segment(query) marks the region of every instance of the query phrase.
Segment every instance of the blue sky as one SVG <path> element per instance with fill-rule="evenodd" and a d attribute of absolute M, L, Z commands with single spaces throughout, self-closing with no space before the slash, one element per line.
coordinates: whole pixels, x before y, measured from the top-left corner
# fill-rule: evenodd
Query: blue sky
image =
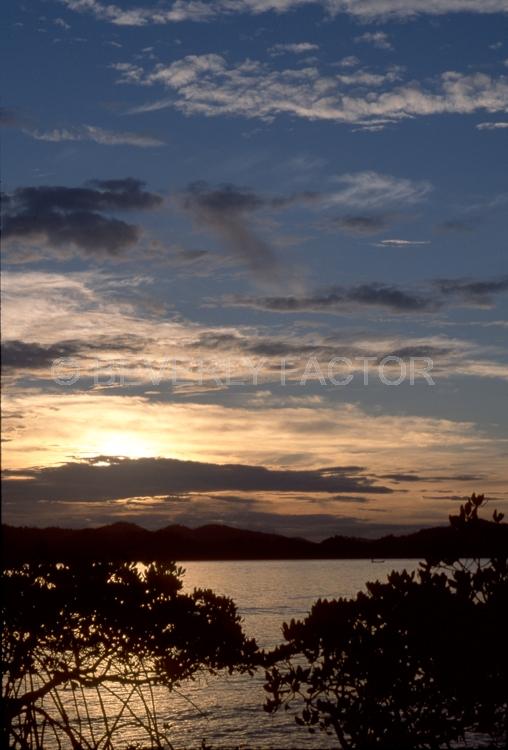
<path fill-rule="evenodd" d="M 383 0 L 329 1 L 257 0 L 104 4 L 95 0 L 48 0 L 26 4 L 9 2 L 4 10 L 3 120 L 5 421 L 6 519 L 16 523 L 94 524 L 124 517 L 155 528 L 175 520 L 195 525 L 210 521 L 319 536 L 343 531 L 367 534 L 440 523 L 469 491 L 485 491 L 501 509 L 506 487 L 506 353 L 508 270 L 506 246 L 508 99 L 507 0 Z M 189 461 L 189 476 L 215 465 L 236 465 L 239 478 L 176 488 L 175 461 Z M 240 481 L 241 466 L 289 472 L 288 484 Z M 308 488 L 296 471 L 320 472 L 334 466 L 334 489 Z M 84 469 L 115 487 L 86 498 L 78 482 Z M 165 460 L 162 485 L 129 488 L 128 472 L 157 473 Z M 80 373 L 75 382 L 56 382 L 55 360 Z M 369 357 L 369 383 L 364 382 L 365 357 Z M 433 385 L 420 372 L 430 366 Z M 410 384 L 409 367 L 420 371 Z"/>

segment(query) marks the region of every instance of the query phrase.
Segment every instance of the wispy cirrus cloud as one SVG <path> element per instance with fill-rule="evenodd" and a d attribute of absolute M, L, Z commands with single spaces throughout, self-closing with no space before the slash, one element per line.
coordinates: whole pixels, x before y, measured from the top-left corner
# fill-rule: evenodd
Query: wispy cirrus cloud
<path fill-rule="evenodd" d="M 306 191 L 282 195 L 264 195 L 245 188 L 233 185 L 211 186 L 204 182 L 193 183 L 185 190 L 176 195 L 177 203 L 193 217 L 196 222 L 216 234 L 230 252 L 246 264 L 256 280 L 272 284 L 283 278 L 287 281 L 289 277 L 287 265 L 283 267 L 271 245 L 259 235 L 253 225 L 252 218 L 259 211 L 280 211 L 297 206 L 316 212 L 340 208 L 362 207 L 364 211 L 378 211 L 378 215 L 373 217 L 366 215 L 328 219 L 328 225 L 342 227 L 360 234 L 378 231 L 380 226 L 388 222 L 388 213 L 382 214 L 380 210 L 396 206 L 413 205 L 425 199 L 432 189 L 432 185 L 427 181 L 410 179 L 368 171 L 335 176 L 327 192 Z"/>
<path fill-rule="evenodd" d="M 354 173 L 348 173 L 336 176 L 333 181 L 340 187 L 336 190 L 332 190 L 327 194 L 323 196 L 323 202 L 329 206 L 357 206 L 367 209 L 374 209 L 384 206 L 406 204 L 415 204 L 425 199 L 431 192 L 433 188 L 431 183 L 426 180 L 415 180 L 368 170 Z"/>
<path fill-rule="evenodd" d="M 194 182 L 176 196 L 185 208 L 202 211 L 217 216 L 244 214 L 263 209 L 275 211 L 282 210 L 296 206 L 306 206 L 315 210 L 343 208 L 360 208 L 366 211 L 374 211 L 393 206 L 412 206 L 425 200 L 433 190 L 433 184 L 429 180 L 413 179 L 369 170 L 335 175 L 330 178 L 327 188 L 320 191 L 302 191 L 275 195 L 256 192 L 246 187 L 237 186 L 233 184 L 225 184 L 214 187 L 203 181 Z M 358 216 L 360 224 L 364 218 L 369 224 L 369 217 L 363 214 Z M 354 224 L 355 217 L 351 217 Z"/>
<path fill-rule="evenodd" d="M 119 63 L 114 66 L 121 74 L 118 82 L 162 87 L 170 93 L 169 97 L 135 107 L 130 111 L 138 113 L 166 107 L 173 107 L 187 115 L 233 116 L 270 121 L 279 116 L 288 115 L 303 119 L 328 121 L 379 129 L 389 124 L 416 117 L 451 114 L 469 115 L 480 112 L 498 113 L 508 111 L 508 75 L 492 76 L 482 72 L 444 71 L 430 83 L 423 84 L 413 80 L 398 82 L 403 72 L 398 68 L 390 68 L 383 74 L 360 70 L 350 74 L 322 72 L 314 65 L 292 69 L 278 69 L 260 61 L 250 60 L 230 64 L 223 55 L 213 54 L 191 55 L 167 64 L 158 64 L 150 72 L 132 63 Z"/>
<path fill-rule="evenodd" d="M 107 146 L 131 146 L 143 148 L 150 148 L 164 146 L 165 142 L 153 136 L 137 133 L 121 131 L 112 131 L 97 126 L 87 125 L 70 128 L 56 128 L 44 131 L 36 129 L 32 130 L 25 129 L 23 132 L 37 140 L 53 143 L 83 141 L 88 141 Z"/>
<path fill-rule="evenodd" d="M 128 8 L 98 0 L 60 0 L 69 10 L 90 13 L 98 20 L 121 26 L 145 26 L 151 24 L 160 25 L 185 21 L 208 21 L 221 15 L 244 14 L 258 15 L 267 12 L 284 13 L 306 5 L 317 5 L 322 7 L 325 13 L 332 16 L 344 13 L 363 21 L 393 17 L 410 18 L 425 14 L 430 15 L 443 15 L 448 13 L 465 12 L 484 14 L 499 13 L 506 13 L 507 9 L 504 0 L 428 0 L 424 3 L 419 0 L 234 0 L 207 0 L 175 0 L 171 3 L 146 7 L 142 5 Z"/>
<path fill-rule="evenodd" d="M 1 361 L 12 386 L 26 382 L 27 377 L 43 389 L 51 388 L 54 359 L 71 359 L 81 374 L 74 390 L 84 392 L 94 388 L 95 380 L 107 382 L 113 372 L 117 388 L 137 383 L 139 393 L 152 390 L 155 382 L 173 394 L 175 372 L 178 377 L 178 391 L 212 385 L 215 377 L 224 379 L 226 370 L 236 383 L 252 383 L 254 366 L 259 383 L 271 384 L 279 379 L 281 360 L 290 360 L 294 366 L 287 374 L 288 382 L 298 383 L 310 358 L 318 359 L 324 369 L 337 357 L 347 358 L 351 363 L 352 372 L 362 368 L 362 357 L 373 357 L 379 361 L 388 355 L 404 359 L 430 357 L 433 361 L 433 371 L 441 378 L 459 375 L 506 379 L 508 375 L 502 351 L 454 337 L 429 335 L 417 337 L 373 330 L 357 331 L 338 330 L 304 331 L 290 319 L 287 328 L 280 325 L 276 329 L 250 325 L 206 325 L 171 316 L 156 317 L 143 305 L 153 288 L 152 279 L 129 277 L 119 279 L 99 273 L 59 274 L 5 271 L 2 278 L 3 324 L 10 338 L 4 337 Z M 319 312 L 333 315 L 352 311 L 395 312 L 420 315 L 439 295 L 426 299 L 424 291 L 371 284 L 343 289 L 328 298 L 323 292 L 294 300 L 268 298 L 225 300 L 216 303 L 273 308 L 278 312 Z M 273 404 L 281 407 L 281 394 Z M 476 297 L 472 306 L 479 306 Z"/>
<path fill-rule="evenodd" d="M 431 244 L 429 240 L 418 240 L 396 239 L 386 239 L 376 243 L 378 246 L 385 247 L 392 247 L 401 248 L 413 246 L 418 246 Z"/>
<path fill-rule="evenodd" d="M 487 122 L 479 123 L 476 127 L 478 130 L 483 131 L 503 130 L 508 128 L 508 121 L 494 121 L 492 122 Z"/>

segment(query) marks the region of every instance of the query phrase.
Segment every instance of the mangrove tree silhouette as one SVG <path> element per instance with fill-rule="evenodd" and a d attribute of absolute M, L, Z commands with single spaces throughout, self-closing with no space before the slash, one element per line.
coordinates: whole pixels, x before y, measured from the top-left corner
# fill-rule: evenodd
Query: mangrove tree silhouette
<path fill-rule="evenodd" d="M 4 636 L 2 645 L 4 729 L 3 747 L 38 750 L 49 747 L 95 750 L 134 746 L 133 737 L 145 748 L 168 747 L 167 729 L 157 718 L 156 703 L 161 690 L 175 690 L 183 680 L 190 678 L 200 670 L 248 669 L 256 644 L 245 637 L 233 602 L 208 590 L 197 590 L 189 594 L 182 593 L 181 570 L 172 563 L 156 563 L 145 566 L 119 562 L 55 563 L 25 563 L 4 572 L 3 618 Z"/>
<path fill-rule="evenodd" d="M 313 731 L 317 729 L 335 734 L 343 750 L 400 750 L 449 747 L 449 743 L 464 741 L 467 733 L 485 733 L 495 747 L 507 747 L 508 663 L 508 578 L 506 553 L 491 559 L 430 559 L 420 565 L 417 573 L 392 572 L 385 583 L 368 583 L 366 593 L 361 592 L 354 599 L 318 600 L 305 620 L 284 624 L 285 643 L 270 654 L 265 687 L 269 695 L 264 709 L 271 713 L 283 707 L 298 707 L 297 722 Z M 478 511 L 485 502 L 484 497 L 473 495 L 450 520 L 452 527 L 458 529 L 479 524 Z M 493 521 L 499 524 L 503 515 L 494 512 Z"/>

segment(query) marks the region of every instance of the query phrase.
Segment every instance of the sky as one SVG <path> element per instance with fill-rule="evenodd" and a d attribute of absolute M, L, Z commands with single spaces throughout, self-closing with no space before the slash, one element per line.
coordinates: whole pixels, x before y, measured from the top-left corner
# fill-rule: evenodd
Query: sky
<path fill-rule="evenodd" d="M 194 526 L 214 523 L 321 539 L 336 534 L 372 537 L 443 524 L 471 492 L 487 494 L 491 509 L 507 510 L 508 272 L 508 0 L 168 0 L 111 4 L 97 0 L 7 0 L 3 10 L 2 213 L 3 511 L 7 524 L 82 527 L 127 520 L 152 529 L 178 523 Z"/>

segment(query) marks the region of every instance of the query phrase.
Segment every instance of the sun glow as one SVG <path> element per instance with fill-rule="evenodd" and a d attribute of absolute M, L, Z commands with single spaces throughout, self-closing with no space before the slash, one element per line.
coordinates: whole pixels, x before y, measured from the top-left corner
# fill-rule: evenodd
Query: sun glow
<path fill-rule="evenodd" d="M 90 445 L 91 451 L 94 455 L 113 456 L 118 456 L 128 458 L 137 458 L 153 456 L 157 456 L 160 452 L 154 442 L 147 439 L 134 433 L 110 431 L 102 432 L 94 438 L 85 442 Z"/>

